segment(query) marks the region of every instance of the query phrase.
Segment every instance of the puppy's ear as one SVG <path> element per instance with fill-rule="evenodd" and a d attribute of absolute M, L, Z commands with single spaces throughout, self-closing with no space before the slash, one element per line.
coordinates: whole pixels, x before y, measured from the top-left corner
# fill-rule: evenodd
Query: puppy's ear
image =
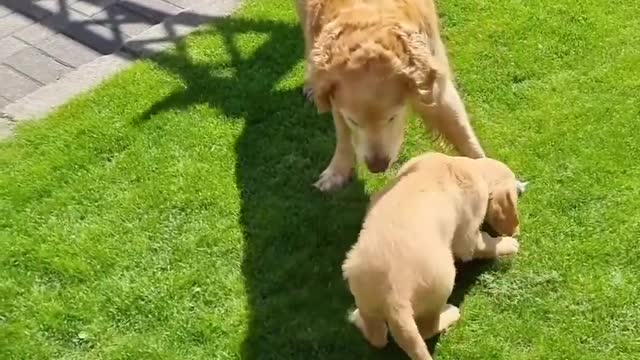
<path fill-rule="evenodd" d="M 519 219 L 517 209 L 517 191 L 506 184 L 498 186 L 490 195 L 487 209 L 486 220 L 500 235 L 507 236 L 513 236 L 517 233 L 519 225 Z"/>
<path fill-rule="evenodd" d="M 409 63 L 402 71 L 412 86 L 417 91 L 420 102 L 426 105 L 430 105 L 434 103 L 436 98 L 436 84 L 440 88 L 444 88 L 445 73 L 442 67 L 432 54 L 432 48 L 426 33 L 413 31 L 411 32 L 397 28 L 396 33 L 403 42 L 408 51 L 409 59 Z"/>

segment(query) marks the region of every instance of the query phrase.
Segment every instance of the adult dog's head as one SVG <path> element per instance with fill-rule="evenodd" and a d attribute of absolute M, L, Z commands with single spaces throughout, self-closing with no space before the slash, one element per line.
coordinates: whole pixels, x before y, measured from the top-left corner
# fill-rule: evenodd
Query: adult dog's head
<path fill-rule="evenodd" d="M 429 36 L 424 32 L 396 23 L 385 24 L 381 19 L 371 20 L 365 12 L 353 15 L 343 14 L 322 29 L 310 53 L 309 60 L 310 78 L 314 91 L 314 99 L 319 112 L 332 111 L 334 117 L 342 118 L 351 131 L 352 142 L 358 159 L 365 162 L 371 172 L 384 172 L 397 157 L 403 141 L 408 102 L 413 99 L 428 104 L 433 103 L 434 88 L 442 74 L 432 55 Z"/>
<path fill-rule="evenodd" d="M 512 171 L 504 163 L 491 159 L 485 158 L 475 160 L 481 168 L 483 176 L 489 187 L 489 197 L 485 219 L 481 229 L 490 235 L 495 237 L 500 236 L 514 236 L 519 234 L 519 219 L 517 205 L 518 199 L 525 190 L 527 183 L 523 183 L 517 180 Z"/>

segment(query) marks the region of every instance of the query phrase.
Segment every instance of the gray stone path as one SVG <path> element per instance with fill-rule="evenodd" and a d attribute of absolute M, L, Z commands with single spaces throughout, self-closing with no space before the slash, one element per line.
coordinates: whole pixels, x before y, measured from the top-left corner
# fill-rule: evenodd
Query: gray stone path
<path fill-rule="evenodd" d="M 107 77 L 126 66 L 137 57 L 148 55 L 166 48 L 203 23 L 227 16 L 238 7 L 240 0 L 0 0 L 0 139 L 10 136 L 14 124 L 19 121 L 40 117 L 75 95 L 96 85 Z"/>

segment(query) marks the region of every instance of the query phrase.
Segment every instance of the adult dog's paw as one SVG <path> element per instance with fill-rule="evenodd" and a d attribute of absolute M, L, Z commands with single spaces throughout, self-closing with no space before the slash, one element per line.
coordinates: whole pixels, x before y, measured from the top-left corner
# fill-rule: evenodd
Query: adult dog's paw
<path fill-rule="evenodd" d="M 313 186 L 325 193 L 334 192 L 341 189 L 351 181 L 352 175 L 351 171 L 343 172 L 337 171 L 333 168 L 329 167 L 321 173 L 319 179 L 315 182 Z"/>

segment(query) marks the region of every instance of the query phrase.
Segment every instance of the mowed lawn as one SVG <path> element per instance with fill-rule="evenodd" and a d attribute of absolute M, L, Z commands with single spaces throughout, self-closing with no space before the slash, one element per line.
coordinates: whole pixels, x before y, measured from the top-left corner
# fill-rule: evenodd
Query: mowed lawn
<path fill-rule="evenodd" d="M 21 126 L 15 139 L 0 143 L 0 359 L 402 359 L 406 356 L 393 345 L 382 351 L 373 351 L 344 319 L 352 301 L 339 271 L 345 252 L 356 239 L 368 195 L 387 180 L 360 170 L 360 178 L 340 193 L 327 197 L 310 187 L 332 155 L 334 140 L 331 118 L 319 115 L 302 97 L 302 38 L 291 0 L 249 0 L 235 17 L 218 21 L 186 41 L 174 51 L 141 62 L 39 122 Z M 490 155 L 505 161 L 531 186 L 521 203 L 522 226 L 521 253 L 511 260 L 465 266 L 452 301 L 461 305 L 462 319 L 451 331 L 432 342 L 438 359 L 585 359 L 630 360 L 640 357 L 640 7 L 633 1 L 568 0 L 510 1 L 447 0 L 439 3 L 446 40 L 459 85 L 479 136 Z M 433 147 L 414 118 L 400 162 Z"/>

